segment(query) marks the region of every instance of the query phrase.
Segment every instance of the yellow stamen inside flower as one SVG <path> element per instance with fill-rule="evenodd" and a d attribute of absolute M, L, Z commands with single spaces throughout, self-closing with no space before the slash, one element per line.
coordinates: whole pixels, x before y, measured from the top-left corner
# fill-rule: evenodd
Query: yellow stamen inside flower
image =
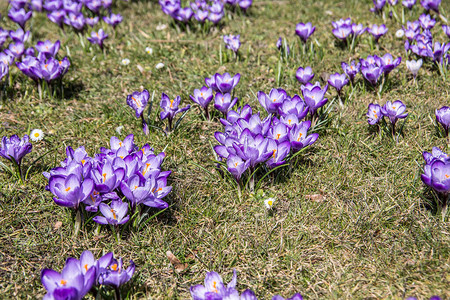
<path fill-rule="evenodd" d="M 235 163 L 235 167 L 239 166 L 238 165 L 238 163 Z"/>
<path fill-rule="evenodd" d="M 216 288 L 217 283 L 215 280 L 213 283 L 213 290 L 214 288 L 213 292 L 215 293 L 218 293 L 217 286 Z"/>
<path fill-rule="evenodd" d="M 40 135 L 37 131 L 34 135 L 36 138 L 40 136 Z"/>
<path fill-rule="evenodd" d="M 138 187 L 137 184 L 134 188 L 135 191 Z"/>
<path fill-rule="evenodd" d="M 119 142 L 119 146 L 121 147 L 122 146 L 122 142 Z"/>
<path fill-rule="evenodd" d="M 60 284 L 62 285 L 66 285 L 67 283 L 67 281 L 63 279 L 61 279 Z"/>
<path fill-rule="evenodd" d="M 48 65 L 47 63 L 44 67 L 47 71 L 48 69 Z"/>
<path fill-rule="evenodd" d="M 106 180 L 106 178 L 107 174 L 105 173 L 102 174 L 103 178 L 103 182 L 107 181 Z"/>
<path fill-rule="evenodd" d="M 67 192 L 72 188 L 70 187 L 69 187 L 64 190 Z"/>
<path fill-rule="evenodd" d="M 174 100 L 170 100 L 170 108 L 173 108 L 173 104 Z"/>
<path fill-rule="evenodd" d="M 95 204 L 95 200 L 91 194 L 90 196 L 93 203 L 94 204 Z"/>
<path fill-rule="evenodd" d="M 291 125 L 292 120 L 289 119 L 288 122 L 289 125 Z"/>
<path fill-rule="evenodd" d="M 450 178 L 450 175 L 446 174 L 445 175 L 445 176 L 447 179 Z"/>
<path fill-rule="evenodd" d="M 84 267 L 87 272 L 88 270 L 88 264 L 85 264 Z"/>
<path fill-rule="evenodd" d="M 277 98 L 275 98 L 274 97 L 273 102 L 276 102 L 277 100 Z"/>
<path fill-rule="evenodd" d="M 396 107 L 394 106 L 391 108 L 396 109 Z"/>
<path fill-rule="evenodd" d="M 116 219 L 117 219 L 115 211 L 113 209 L 109 210 L 113 213 L 113 218 Z"/>
<path fill-rule="evenodd" d="M 115 271 L 117 270 L 118 266 L 117 264 L 113 264 L 111 267 L 112 270 Z"/>
<path fill-rule="evenodd" d="M 303 134 L 302 134 L 300 131 L 299 136 L 297 140 L 299 142 Z"/>
<path fill-rule="evenodd" d="M 141 102 L 132 96 L 131 99 L 132 97 L 132 99 L 136 104 L 139 109 L 142 105 Z"/>
<path fill-rule="evenodd" d="M 273 201 L 271 200 L 270 200 L 267 202 L 269 206 L 272 206 L 273 205 Z"/>
<path fill-rule="evenodd" d="M 278 150 L 274 149 L 273 152 L 273 156 L 272 154 L 273 158 L 275 158 L 276 154 L 276 151 Z"/>
<path fill-rule="evenodd" d="M 277 134 L 276 140 L 278 140 L 279 139 L 281 134 Z"/>
<path fill-rule="evenodd" d="M 374 117 L 377 118 L 378 118 L 377 114 L 375 112 Z"/>

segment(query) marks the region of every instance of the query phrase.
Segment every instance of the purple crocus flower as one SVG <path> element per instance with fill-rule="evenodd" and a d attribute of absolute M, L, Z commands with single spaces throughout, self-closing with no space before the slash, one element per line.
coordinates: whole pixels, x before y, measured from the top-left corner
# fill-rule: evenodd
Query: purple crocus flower
<path fill-rule="evenodd" d="M 431 16 L 427 14 L 422 14 L 419 18 L 420 26 L 425 30 L 430 30 L 435 26 L 436 22 L 436 20 L 431 18 Z"/>
<path fill-rule="evenodd" d="M 233 290 L 235 289 L 237 281 L 236 271 L 234 271 L 232 279 L 226 287 L 221 277 L 218 273 L 214 272 L 208 272 L 205 277 L 204 285 L 196 285 L 190 287 L 190 291 L 191 295 L 194 300 L 207 299 L 222 299 L 228 294 L 230 289 Z M 225 298 L 228 299 L 235 299 L 240 298 L 238 294 L 237 298 L 233 297 L 234 298 Z"/>
<path fill-rule="evenodd" d="M 376 86 L 377 83 L 383 71 L 382 67 L 379 66 L 375 64 L 362 64 L 361 68 L 361 72 L 363 76 L 372 86 Z"/>
<path fill-rule="evenodd" d="M 97 16 L 95 17 L 85 18 L 85 23 L 89 25 L 90 27 L 94 27 L 99 21 L 99 17 Z"/>
<path fill-rule="evenodd" d="M 421 178 L 424 183 L 434 189 L 438 193 L 444 195 L 445 201 L 450 189 L 450 161 L 446 160 L 447 161 L 438 160 L 440 159 L 436 159 L 429 164 L 425 165 L 424 170 L 424 174 L 421 175 Z"/>
<path fill-rule="evenodd" d="M 20 28 L 15 31 L 11 31 L 10 30 L 9 35 L 14 42 L 19 42 L 24 43 L 27 41 L 28 41 L 30 35 L 30 31 L 26 31 L 26 32 L 21 28 Z"/>
<path fill-rule="evenodd" d="M 41 281 L 47 292 L 43 299 L 45 300 L 56 299 L 82 299 L 90 290 L 95 282 L 96 276 L 96 268 L 89 268 L 89 270 L 83 274 L 79 261 L 73 258 L 69 258 L 66 262 L 66 264 L 61 273 L 59 273 L 51 269 L 43 269 L 41 272 Z"/>
<path fill-rule="evenodd" d="M 160 116 L 161 120 L 168 119 L 169 127 L 169 131 L 173 130 L 172 129 L 172 122 L 175 116 L 179 113 L 186 112 L 189 108 L 190 110 L 190 105 L 187 105 L 187 106 L 183 108 L 179 108 L 179 105 L 181 100 L 180 96 L 175 97 L 172 101 L 165 93 L 162 93 L 161 102 L 160 101 L 160 106 L 163 110 L 164 111 L 160 112 Z"/>
<path fill-rule="evenodd" d="M 14 42 L 16 43 L 11 43 L 6 51 L 8 51 L 8 54 L 15 57 L 16 58 L 18 58 L 22 56 L 25 50 L 24 44 L 21 42 Z"/>
<path fill-rule="evenodd" d="M 231 49 L 233 52 L 237 53 L 239 49 L 241 44 L 240 41 L 240 35 L 235 35 L 237 36 L 231 35 L 224 35 L 224 37 L 223 38 L 227 49 Z"/>
<path fill-rule="evenodd" d="M 270 140 L 268 146 L 268 151 L 272 151 L 272 156 L 266 163 L 269 168 L 274 168 L 281 165 L 285 163 L 285 161 L 284 160 L 289 153 L 291 148 L 291 145 L 289 141 L 279 142 L 280 143 L 273 141 L 275 140 Z"/>
<path fill-rule="evenodd" d="M 436 12 L 437 13 L 439 13 L 439 6 L 441 2 L 441 0 L 421 0 L 420 4 L 422 5 L 425 10 L 432 10 Z"/>
<path fill-rule="evenodd" d="M 95 186 L 95 190 L 100 193 L 108 193 L 114 191 L 120 184 L 125 174 L 125 170 L 122 168 L 115 168 L 111 163 L 107 161 L 102 165 L 99 164 L 97 168 L 93 168 L 91 172 L 91 177 L 94 181 Z"/>
<path fill-rule="evenodd" d="M 191 100 L 196 103 L 200 105 L 205 111 L 205 115 L 209 121 L 209 115 L 208 106 L 211 101 L 212 101 L 213 97 L 212 89 L 205 86 L 204 86 L 200 89 L 195 89 L 194 92 L 194 96 L 190 95 Z"/>
<path fill-rule="evenodd" d="M 147 206 L 163 209 L 168 207 L 167 203 L 160 199 L 166 196 L 170 191 L 172 187 L 157 187 L 157 181 L 154 176 L 155 174 L 154 172 L 150 173 L 150 177 L 146 178 L 138 172 L 128 178 L 127 182 L 123 181 L 121 183 L 120 188 L 125 197 L 129 200 L 133 208 L 141 203 Z M 154 192 L 158 193 L 156 196 Z"/>
<path fill-rule="evenodd" d="M 372 12 L 378 13 L 381 12 L 384 7 L 386 3 L 386 0 L 372 0 L 374 5 L 374 7 L 369 10 Z"/>
<path fill-rule="evenodd" d="M 98 15 L 100 10 L 102 6 L 102 1 L 100 0 L 88 0 L 90 1 L 85 1 L 85 5 L 86 7 L 97 15 Z"/>
<path fill-rule="evenodd" d="M 60 48 L 60 42 L 59 40 L 54 43 L 48 40 L 47 40 L 43 42 L 42 41 L 38 41 L 35 47 L 37 49 L 36 50 L 45 55 L 46 58 L 55 57 Z"/>
<path fill-rule="evenodd" d="M 290 99 L 286 99 L 280 107 L 278 113 L 283 117 L 293 114 L 297 117 L 298 120 L 305 118 L 309 110 L 304 101 L 297 95 L 296 95 Z"/>
<path fill-rule="evenodd" d="M 312 69 L 309 65 L 305 68 L 299 67 L 296 72 L 296 77 L 299 82 L 304 85 L 308 82 L 309 82 L 313 79 L 315 75 L 312 71 Z"/>
<path fill-rule="evenodd" d="M 448 136 L 449 129 L 450 125 L 450 107 L 444 106 L 439 109 L 436 109 L 435 114 L 437 122 L 441 124 L 443 127 L 446 133 L 446 136 Z"/>
<path fill-rule="evenodd" d="M 381 107 L 380 105 L 371 103 L 368 107 L 368 111 L 366 115 L 368 119 L 368 123 L 371 125 L 374 125 L 380 122 L 380 121 L 383 117 L 383 115 L 381 111 Z"/>
<path fill-rule="evenodd" d="M 303 298 L 301 294 L 297 293 L 295 294 L 291 297 L 286 299 L 279 295 L 277 295 L 273 296 L 271 300 L 303 300 Z"/>
<path fill-rule="evenodd" d="M 196 11 L 194 15 L 194 18 L 201 23 L 204 23 L 208 17 L 208 11 L 206 10 L 200 10 L 200 9 Z"/>
<path fill-rule="evenodd" d="M 40 62 L 40 69 L 39 71 L 35 70 L 32 68 L 32 70 L 37 76 L 40 71 L 41 76 L 39 77 L 41 78 L 48 82 L 60 77 L 61 73 L 60 64 L 59 66 L 59 61 L 52 57 L 51 56 L 48 60 L 44 60 Z"/>
<path fill-rule="evenodd" d="M 63 10 L 54 10 L 56 11 L 51 11 L 47 16 L 50 21 L 56 24 L 62 29 L 63 27 L 63 23 L 66 16 L 66 12 Z M 48 2 L 49 1 L 45 2 L 48 3 Z"/>
<path fill-rule="evenodd" d="M 63 7 L 66 12 L 69 13 L 79 14 L 81 11 L 83 4 L 80 2 L 81 3 L 69 1 L 63 1 Z"/>
<path fill-rule="evenodd" d="M 34 80 L 34 81 L 38 81 L 41 77 L 39 61 L 37 58 L 31 56 L 27 56 L 21 61 L 23 62 L 16 62 L 16 66 L 27 76 Z"/>
<path fill-rule="evenodd" d="M 378 41 L 382 36 L 386 34 L 388 30 L 385 24 L 383 24 L 379 26 L 375 24 L 368 29 L 368 32 L 372 34 L 375 39 L 375 42 L 378 43 Z"/>
<path fill-rule="evenodd" d="M 352 34 L 352 29 L 351 25 L 347 25 L 345 24 L 338 27 L 332 29 L 332 32 L 335 37 L 343 41 L 346 41 L 348 37 Z"/>
<path fill-rule="evenodd" d="M 235 105 L 238 99 L 239 98 L 236 98 L 232 99 L 232 95 L 228 93 L 224 94 L 220 93 L 216 93 L 214 107 L 221 112 L 226 116 L 227 112 Z"/>
<path fill-rule="evenodd" d="M 286 98 L 287 95 L 284 89 L 272 89 L 268 95 L 261 91 L 258 92 L 257 96 L 260 103 L 269 114 L 273 114 L 278 112 L 279 107 L 281 106 Z"/>
<path fill-rule="evenodd" d="M 30 2 L 30 6 L 33 11 L 36 11 L 41 12 L 43 7 L 43 0 L 31 0 Z"/>
<path fill-rule="evenodd" d="M 352 83 L 353 84 L 355 76 L 360 72 L 361 65 L 362 64 L 358 62 L 356 65 L 355 61 L 352 61 L 351 64 L 348 64 L 344 62 L 341 63 L 341 66 L 344 72 L 349 78 Z"/>
<path fill-rule="evenodd" d="M 185 23 L 189 22 L 193 15 L 194 14 L 191 8 L 189 7 L 184 7 L 186 8 L 181 8 L 179 9 L 175 18 L 179 21 Z M 217 20 L 216 22 L 218 22 Z"/>
<path fill-rule="evenodd" d="M 240 74 L 238 73 L 232 77 L 229 73 L 225 73 L 222 75 L 218 73 L 217 73 L 210 79 L 205 77 L 205 81 L 208 86 L 213 90 L 217 92 L 226 93 L 230 93 L 239 82 L 240 80 Z"/>
<path fill-rule="evenodd" d="M 417 0 L 403 0 L 402 3 L 402 5 L 409 9 L 413 9 L 411 8 L 415 5 L 416 1 Z"/>
<path fill-rule="evenodd" d="M 316 28 L 315 26 L 314 28 L 310 22 L 306 23 L 298 23 L 296 26 L 296 33 L 305 44 L 308 39 L 314 32 Z"/>
<path fill-rule="evenodd" d="M 99 45 L 101 50 L 103 50 L 103 41 L 109 36 L 102 30 L 104 29 L 101 29 L 97 32 L 91 32 L 91 37 L 86 38 L 93 44 L 97 44 Z"/>
<path fill-rule="evenodd" d="M 110 25 L 114 28 L 119 24 L 122 22 L 123 18 L 120 14 L 114 14 L 112 12 L 110 16 L 103 17 L 103 19 L 106 23 Z"/>
<path fill-rule="evenodd" d="M 450 37 L 450 26 L 446 25 L 442 25 L 442 29 L 444 33 L 448 36 L 449 39 Z"/>
<path fill-rule="evenodd" d="M 391 54 L 388 53 L 383 56 L 384 57 L 379 58 L 381 63 L 380 64 L 383 69 L 383 71 L 385 75 L 386 76 L 401 63 L 401 57 L 394 59 Z"/>
<path fill-rule="evenodd" d="M 253 0 L 239 0 L 238 4 L 241 9 L 245 12 L 252 4 Z"/>
<path fill-rule="evenodd" d="M 4 63 L 1 60 L 0 63 L 0 80 L 4 77 L 9 73 L 9 65 Z"/>
<path fill-rule="evenodd" d="M 212 23 L 216 25 L 217 24 L 220 22 L 224 15 L 224 12 L 216 13 L 210 12 L 208 16 L 208 20 L 212 22 Z"/>
<path fill-rule="evenodd" d="M 31 152 L 32 146 L 29 140 L 29 136 L 25 135 L 21 140 L 17 135 L 12 135 L 9 139 L 6 135 L 1 139 L 0 156 L 11 161 L 15 161 L 20 167 L 22 158 L 27 154 Z"/>
<path fill-rule="evenodd" d="M 28 47 L 30 48 L 25 49 L 24 54 L 26 56 L 34 56 L 35 54 L 35 49 L 32 47 Z"/>
<path fill-rule="evenodd" d="M 344 25 L 346 25 L 350 26 L 352 23 L 351 18 L 343 19 L 341 18 L 340 20 L 336 21 L 332 21 L 332 24 L 333 28 L 338 28 Z"/>
<path fill-rule="evenodd" d="M 289 135 L 289 139 L 291 146 L 295 153 L 296 152 L 302 149 L 315 143 L 318 138 L 319 135 L 317 133 L 313 133 L 309 135 L 307 133 L 311 126 L 311 121 L 304 121 L 302 122 L 294 125 L 294 127 L 290 130 Z"/>
<path fill-rule="evenodd" d="M 25 23 L 30 19 L 32 15 L 32 11 L 26 12 L 24 8 L 17 9 L 11 8 L 8 13 L 8 17 L 14 22 L 17 23 L 23 30 L 25 27 Z"/>
<path fill-rule="evenodd" d="M 404 113 L 406 109 L 405 103 L 404 105 L 403 102 L 399 100 L 392 102 L 388 101 L 381 109 L 381 111 L 384 116 L 388 117 L 394 126 L 398 119 L 405 118 L 408 116 L 408 113 Z"/>
<path fill-rule="evenodd" d="M 43 6 L 44 9 L 50 12 L 59 10 L 61 9 L 63 5 L 63 1 L 59 0 L 46 0 Z"/>
<path fill-rule="evenodd" d="M 12 64 L 14 60 L 14 56 L 9 53 L 9 51 L 4 51 L 6 52 L 0 52 L 0 62 L 1 62 L 8 66 Z"/>
<path fill-rule="evenodd" d="M 354 36 L 359 36 L 363 34 L 363 33 L 367 31 L 367 27 L 366 29 L 363 24 L 357 24 L 353 23 L 351 26 L 352 32 Z"/>
<path fill-rule="evenodd" d="M 56 204 L 66 207 L 77 209 L 80 203 L 87 199 L 92 193 L 94 189 L 94 183 L 92 179 L 87 178 L 83 180 L 81 178 L 81 174 L 74 174 L 69 175 L 66 177 L 59 175 L 51 176 L 49 182 L 49 189 L 56 197 L 53 198 Z"/>
<path fill-rule="evenodd" d="M 81 12 L 79 13 L 75 13 L 69 12 L 64 19 L 64 21 L 67 25 L 71 26 L 77 30 L 80 31 L 82 31 L 85 25 L 85 20 L 84 16 Z"/>
<path fill-rule="evenodd" d="M 149 131 L 148 126 L 143 116 L 143 112 L 148 102 L 149 98 L 149 94 L 148 90 L 145 89 L 141 92 L 136 91 L 132 93 L 133 94 L 127 96 L 127 100 L 126 101 L 129 106 L 135 110 L 136 117 L 138 118 L 140 117 L 142 121 L 143 130 L 146 135 L 148 135 Z"/>
<path fill-rule="evenodd" d="M 124 270 L 122 257 L 118 260 L 114 259 L 113 258 L 110 264 L 100 275 L 98 280 L 99 284 L 111 286 L 115 288 L 118 288 L 130 280 L 133 275 L 135 271 L 135 266 L 134 261 L 130 260 L 128 268 Z"/>
<path fill-rule="evenodd" d="M 334 87 L 338 93 L 339 97 L 343 87 L 349 83 L 349 81 L 346 76 L 347 75 L 343 74 L 335 73 L 336 74 L 331 74 L 328 80 L 328 84 Z"/>
<path fill-rule="evenodd" d="M 243 173 L 249 168 L 250 164 L 250 160 L 244 160 L 238 156 L 233 154 L 230 154 L 227 158 L 227 168 L 229 172 L 233 175 L 238 183 Z"/>
<path fill-rule="evenodd" d="M 326 92 L 328 88 L 328 84 L 322 89 L 318 81 L 314 85 L 310 83 L 301 86 L 302 93 L 306 104 L 308 106 L 311 116 L 315 116 L 317 109 L 323 106 L 327 103 L 328 99 L 324 97 Z"/>
<path fill-rule="evenodd" d="M 109 224 L 117 226 L 118 225 L 122 225 L 129 221 L 130 216 L 127 215 L 128 211 L 128 204 L 121 201 L 120 199 L 116 201 L 112 201 L 110 206 L 104 203 L 100 203 L 99 209 L 103 216 L 97 216 L 93 218 L 93 221 L 100 224 L 105 225 Z"/>
<path fill-rule="evenodd" d="M 10 4 L 12 8 L 16 9 L 25 8 L 26 4 L 27 4 L 27 0 L 10 0 L 9 3 Z"/>

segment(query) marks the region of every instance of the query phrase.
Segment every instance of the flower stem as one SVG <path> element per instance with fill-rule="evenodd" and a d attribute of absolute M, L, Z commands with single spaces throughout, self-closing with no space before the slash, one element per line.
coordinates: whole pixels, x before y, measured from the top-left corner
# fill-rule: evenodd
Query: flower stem
<path fill-rule="evenodd" d="M 119 287 L 114 287 L 115 291 L 115 295 L 114 299 L 117 300 L 121 300 L 121 296 Z"/>

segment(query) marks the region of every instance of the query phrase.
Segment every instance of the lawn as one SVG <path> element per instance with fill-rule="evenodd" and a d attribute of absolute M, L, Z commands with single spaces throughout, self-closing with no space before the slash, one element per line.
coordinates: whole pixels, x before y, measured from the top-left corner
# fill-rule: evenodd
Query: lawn
<path fill-rule="evenodd" d="M 103 51 L 72 30 L 63 32 L 42 13 L 35 14 L 26 26 L 32 33 L 30 46 L 41 40 L 61 41 L 60 57 L 68 56 L 72 65 L 63 80 L 64 95 L 39 97 L 37 86 L 15 67 L 11 67 L 12 86 L 7 88 L 0 103 L 0 136 L 23 135 L 36 128 L 44 130 L 44 141 L 33 142 L 33 150 L 23 161 L 25 168 L 45 153 L 32 167 L 24 184 L 0 170 L 0 288 L 4 299 L 41 298 L 46 292 L 40 281 L 40 271 L 45 268 L 62 269 L 68 256 L 78 258 L 84 250 L 91 250 L 97 258 L 110 250 L 127 263 L 131 258 L 136 263 L 136 273 L 123 291 L 129 299 L 188 299 L 190 286 L 203 283 L 207 271 L 216 271 L 228 282 L 236 268 L 239 292 L 251 288 L 260 299 L 268 299 L 276 293 L 288 298 L 298 291 L 307 299 L 402 299 L 413 296 L 426 300 L 433 295 L 450 298 L 450 229 L 449 213 L 442 212 L 431 191 L 422 182 L 423 153 L 436 146 L 447 152 L 447 139 L 438 133 L 434 110 L 450 103 L 450 84 L 428 63 L 420 69 L 416 84 L 405 63 L 404 38 L 396 38 L 395 33 L 401 26 L 401 21 L 369 12 L 373 1 L 341 0 L 255 1 L 247 13 L 228 10 L 220 24 L 207 30 L 194 26 L 188 29 L 177 25 L 162 11 L 157 1 L 115 1 L 113 11 L 122 13 L 124 20 L 115 30 L 102 24 L 109 35 Z M 388 53 L 402 57 L 402 63 L 389 76 L 390 81 L 382 95 L 366 87 L 361 75 L 357 76 L 355 88 L 343 87 L 346 100 L 343 106 L 330 100 L 338 96 L 333 88 L 328 89 L 329 122 L 314 131 L 319 134 L 318 141 L 301 153 L 296 162 L 271 174 L 260 182 L 259 193 L 244 188 L 240 197 L 230 176 L 222 177 L 216 166 L 214 132 L 223 130 L 219 112 L 214 112 L 209 122 L 189 96 L 204 85 L 204 79 L 218 72 L 241 73 L 241 79 L 235 90 L 239 106 L 250 104 L 255 112 L 267 115 L 255 96 L 259 90 L 268 93 L 273 88 L 284 88 L 289 95 L 302 94 L 295 73 L 298 67 L 311 66 L 322 86 L 330 73 L 342 72 L 341 62 Z M 166 155 L 161 170 L 172 170 L 168 182 L 173 188 L 165 200 L 170 206 L 160 214 L 158 209 L 150 209 L 151 218 L 139 229 L 126 228 L 118 241 L 108 227 L 97 228 L 97 224 L 88 218 L 78 233 L 74 234 L 74 211 L 54 204 L 52 193 L 44 189 L 49 182 L 41 173 L 56 167 L 66 158 L 66 146 L 77 148 L 84 145 L 91 156 L 108 146 L 112 135 L 122 139 L 133 133 L 136 145 L 148 144 Z M 347 17 L 364 25 L 385 23 L 389 30 L 376 47 L 371 47 L 367 32 L 352 52 L 340 46 L 331 32 L 331 22 Z M 403 127 L 397 141 L 384 132 L 381 136 L 367 124 L 367 108 L 370 103 L 383 103 L 399 99 L 405 102 L 409 116 L 398 124 Z M 162 92 L 170 97 L 181 96 L 181 106 L 192 105 L 177 130 L 168 136 L 154 127 L 161 126 L 157 110 Z M 145 88 L 155 97 L 148 136 L 143 133 L 140 122 L 126 102 L 127 95 Z M 311 39 L 316 54 L 302 55 L 301 41 L 294 33 L 298 22 L 310 22 L 317 28 Z M 223 34 L 240 34 L 242 44 L 237 59 L 224 47 Z M 280 35 L 291 46 L 291 56 L 282 60 L 275 44 Z M 17 28 L 7 16 L 7 3 L 1 2 L 2 28 Z M 406 20 L 415 20 L 425 11 L 417 4 L 411 11 L 405 10 Z M 443 21 L 439 18 L 433 33 L 436 40 L 449 41 L 441 29 Z M 277 198 L 273 208 L 268 211 L 263 202 L 269 195 Z M 176 269 L 167 256 L 171 251 L 182 263 Z M 441 7 L 450 19 L 450 1 L 443 0 Z M 156 69 L 157 63 L 164 63 L 164 68 Z M 146 46 L 153 49 L 152 55 L 146 52 Z M 129 58 L 128 66 L 121 62 Z"/>

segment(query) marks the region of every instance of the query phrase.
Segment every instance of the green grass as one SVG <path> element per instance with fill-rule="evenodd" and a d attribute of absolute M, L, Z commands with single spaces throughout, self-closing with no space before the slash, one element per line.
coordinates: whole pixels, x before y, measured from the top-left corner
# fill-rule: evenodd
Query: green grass
<path fill-rule="evenodd" d="M 331 21 L 351 16 L 355 22 L 382 24 L 381 17 L 370 13 L 371 1 L 256 1 L 247 15 L 236 13 L 227 15 L 221 26 L 206 34 L 199 31 L 179 32 L 162 12 L 156 2 L 119 2 L 113 11 L 124 14 L 124 22 L 117 27 L 116 38 L 109 28 L 105 54 L 84 39 L 84 50 L 77 35 L 69 31 L 65 36 L 41 14 L 32 19 L 33 44 L 42 39 L 62 40 L 61 56 L 70 55 L 72 66 L 64 79 L 65 97 L 39 100 L 37 88 L 13 67 L 14 89 L 0 106 L 0 135 L 25 134 L 37 127 L 47 134 L 45 141 L 33 144 L 33 152 L 24 159 L 25 166 L 50 149 L 55 149 L 35 165 L 25 185 L 21 185 L 4 173 L 0 173 L 0 287 L 3 298 L 39 298 L 46 293 L 40 282 L 40 269 L 47 268 L 61 270 L 67 257 L 77 257 L 87 248 L 97 256 L 110 250 L 126 261 L 133 259 L 138 266 L 130 290 L 130 298 L 189 299 L 189 286 L 203 282 L 206 271 L 218 271 L 228 282 L 234 267 L 238 272 L 238 290 L 253 289 L 262 300 L 278 293 L 287 297 L 298 291 L 307 298 L 336 299 L 348 298 L 397 299 L 414 296 L 424 299 L 436 293 L 444 298 L 450 297 L 450 235 L 448 215 L 444 218 L 429 202 L 432 198 L 420 180 L 421 152 L 436 146 L 446 149 L 446 141 L 435 133 L 434 110 L 449 103 L 449 82 L 444 82 L 437 71 L 425 66 L 420 70 L 417 89 L 406 69 L 402 40 L 395 39 L 395 32 L 401 25 L 394 20 L 387 20 L 388 34 L 380 40 L 381 49 L 371 51 L 365 35 L 353 54 L 336 46 L 331 31 Z M 267 92 L 276 87 L 279 55 L 274 45 L 279 36 L 286 37 L 295 55 L 282 64 L 283 72 L 280 86 L 290 94 L 301 92 L 293 74 L 299 66 L 312 66 L 318 80 L 323 72 L 341 72 L 340 62 L 387 52 L 403 56 L 403 63 L 391 75 L 392 87 L 379 98 L 375 93 L 361 88 L 362 80 L 358 74 L 359 87 L 343 109 L 336 104 L 331 111 L 331 124 L 321 131 L 319 140 L 301 156 L 300 163 L 265 179 L 262 184 L 263 190 L 277 197 L 273 212 L 267 212 L 261 199 L 256 199 L 246 191 L 240 200 L 229 179 L 223 180 L 215 169 L 214 158 L 210 144 L 215 145 L 214 132 L 223 129 L 217 118 L 210 122 L 205 121 L 197 107 L 192 108 L 176 133 L 167 138 L 158 131 L 151 130 L 149 137 L 144 135 L 132 111 L 125 103 L 126 95 L 143 87 L 155 93 L 156 105 L 162 92 L 170 96 L 181 95 L 183 104 L 190 103 L 189 94 L 204 84 L 204 78 L 218 72 L 240 73 L 242 78 L 235 91 L 242 103 L 249 103 L 257 110 L 263 110 L 253 94 L 260 90 Z M 163 170 L 173 170 L 169 180 L 174 189 L 166 199 L 171 207 L 153 219 L 140 231 L 127 231 L 118 244 L 109 230 L 104 229 L 96 236 L 94 223 L 89 223 L 73 238 L 73 216 L 69 210 L 56 205 L 44 187 L 47 183 L 41 172 L 55 167 L 65 158 L 65 146 L 78 147 L 84 145 L 90 155 L 107 146 L 111 136 L 123 137 L 134 133 L 136 145 L 148 143 L 158 151 L 167 150 Z M 369 102 L 383 103 L 397 99 L 404 101 L 410 114 L 397 144 L 386 135 L 381 140 L 369 130 L 365 115 Z M 317 28 L 313 38 L 318 56 L 302 58 L 299 54 L 299 42 L 295 35 L 295 23 L 311 21 Z M 219 62 L 219 48 L 223 45 L 222 34 L 241 34 L 241 56 L 239 61 Z M 176 272 L 165 255 L 169 249 L 189 268 L 181 272 Z M 2 28 L 13 28 L 3 3 Z M 438 23 L 433 32 L 442 41 L 446 40 Z M 409 20 L 417 19 L 423 10 L 415 7 Z M 322 201 L 312 201 L 308 195 L 324 194 Z M 450 2 L 442 1 L 445 12 L 450 13 Z M 157 31 L 156 25 L 170 24 L 165 30 Z M 144 50 L 149 45 L 155 52 L 149 56 Z M 122 58 L 130 58 L 129 66 L 121 65 Z M 158 62 L 166 64 L 162 70 L 154 69 Z M 114 130 L 120 125 L 124 126 L 120 136 Z M 336 95 L 331 88 L 328 93 L 330 100 Z M 53 225 L 60 221 L 63 225 L 56 230 Z"/>

